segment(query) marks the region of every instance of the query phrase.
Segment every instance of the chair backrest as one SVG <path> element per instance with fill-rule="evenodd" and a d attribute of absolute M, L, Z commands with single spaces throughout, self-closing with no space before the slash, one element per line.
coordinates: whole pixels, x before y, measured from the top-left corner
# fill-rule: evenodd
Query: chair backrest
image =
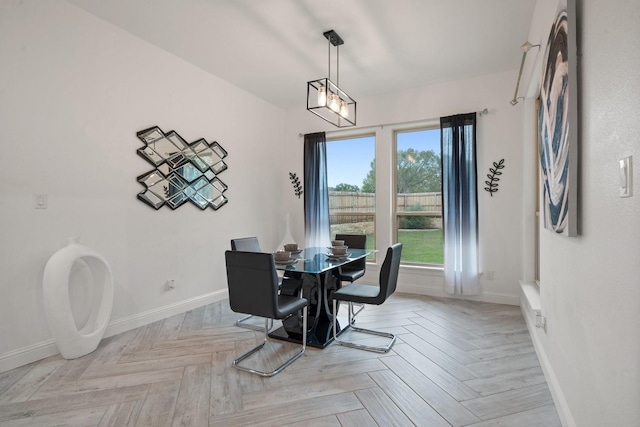
<path fill-rule="evenodd" d="M 345 245 L 351 248 L 362 249 L 366 249 L 366 235 L 352 234 L 336 234 L 335 240 L 345 240 Z M 366 270 L 366 258 L 361 258 L 361 259 L 354 261 L 343 267 L 343 268 L 351 270 Z"/>
<path fill-rule="evenodd" d="M 260 247 L 259 242 L 257 237 L 248 237 L 244 238 L 231 239 L 231 250 L 250 252 L 262 252 Z"/>
<path fill-rule="evenodd" d="M 396 243 L 387 249 L 386 256 L 381 268 L 379 280 L 380 288 L 379 298 L 381 298 L 380 304 L 386 300 L 390 296 L 394 293 L 396 288 L 400 262 L 402 249 L 402 243 Z"/>
<path fill-rule="evenodd" d="M 230 307 L 235 312 L 249 314 L 269 318 L 276 318 L 278 311 L 278 279 L 273 254 L 241 251 L 233 251 L 227 250 L 225 254 Z"/>

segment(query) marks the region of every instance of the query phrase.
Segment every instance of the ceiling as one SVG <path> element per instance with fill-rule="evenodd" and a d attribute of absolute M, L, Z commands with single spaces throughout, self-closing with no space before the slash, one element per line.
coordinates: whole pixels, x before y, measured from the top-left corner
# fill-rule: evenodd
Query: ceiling
<path fill-rule="evenodd" d="M 305 104 L 306 81 L 328 77 L 329 44 L 322 33 L 333 28 L 345 42 L 340 48 L 340 87 L 356 99 L 425 85 L 518 69 L 522 54 L 520 46 L 526 41 L 536 0 L 215 0 L 66 0 L 71 3 L 279 107 L 290 108 Z M 331 47 L 332 80 L 335 80 L 336 49 Z"/>

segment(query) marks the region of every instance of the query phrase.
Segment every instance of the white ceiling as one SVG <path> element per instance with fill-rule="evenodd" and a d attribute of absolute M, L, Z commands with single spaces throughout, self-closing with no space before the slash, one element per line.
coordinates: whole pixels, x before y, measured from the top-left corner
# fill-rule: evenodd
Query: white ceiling
<path fill-rule="evenodd" d="M 340 87 L 356 99 L 413 87 L 518 69 L 522 54 L 520 47 L 527 37 L 536 0 L 216 0 L 67 0 L 73 4 L 277 106 L 288 108 L 306 104 L 306 81 L 328 77 L 328 42 L 323 36 L 324 31 L 334 29 L 346 43 L 340 47 Z M 332 78 L 335 82 L 335 48 L 331 47 Z"/>

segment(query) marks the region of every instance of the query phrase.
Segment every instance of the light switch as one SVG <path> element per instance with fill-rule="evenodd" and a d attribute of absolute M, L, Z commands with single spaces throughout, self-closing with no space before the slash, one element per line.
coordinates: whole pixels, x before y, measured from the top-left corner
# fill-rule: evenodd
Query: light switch
<path fill-rule="evenodd" d="M 620 190 L 620 197 L 628 197 L 632 196 L 632 157 L 628 156 L 629 157 L 624 158 L 619 161 L 619 168 Z"/>
<path fill-rule="evenodd" d="M 47 195 L 45 194 L 36 194 L 35 197 L 35 209 L 47 209 Z"/>

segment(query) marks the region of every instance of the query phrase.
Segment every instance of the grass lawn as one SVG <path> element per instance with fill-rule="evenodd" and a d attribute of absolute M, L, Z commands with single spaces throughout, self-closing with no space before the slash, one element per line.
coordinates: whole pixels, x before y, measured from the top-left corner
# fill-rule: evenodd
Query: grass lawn
<path fill-rule="evenodd" d="M 399 230 L 398 237 L 399 242 L 403 243 L 402 257 L 402 261 L 438 264 L 444 264 L 443 239 L 443 233 L 441 229 L 433 229 L 429 230 Z"/>
<path fill-rule="evenodd" d="M 436 264 L 444 264 L 443 241 L 443 233 L 441 229 L 430 229 L 428 230 L 399 230 L 398 235 L 399 242 L 403 243 L 402 257 L 402 261 L 409 262 Z M 367 245 L 368 249 L 374 249 L 373 234 L 367 235 Z M 380 255 L 384 258 L 384 252 Z"/>

